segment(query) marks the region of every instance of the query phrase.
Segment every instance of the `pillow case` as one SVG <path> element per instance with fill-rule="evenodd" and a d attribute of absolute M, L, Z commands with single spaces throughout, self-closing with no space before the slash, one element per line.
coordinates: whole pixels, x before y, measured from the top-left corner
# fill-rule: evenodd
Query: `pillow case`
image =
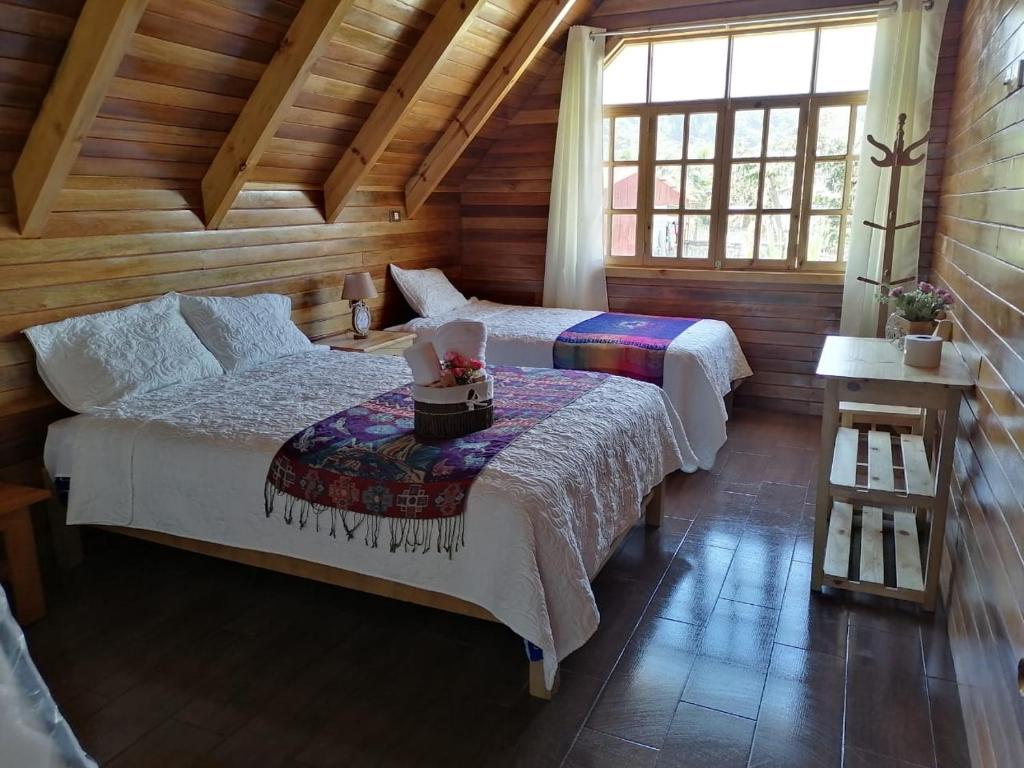
<path fill-rule="evenodd" d="M 226 297 L 180 296 L 181 311 L 190 326 L 227 372 L 237 372 L 247 370 L 270 360 L 316 348 L 291 320 L 291 301 L 289 297 L 275 294 L 259 294 L 242 298 Z"/>
<path fill-rule="evenodd" d="M 169 294 L 159 299 L 107 312 L 70 318 L 58 322 L 31 327 L 25 331 L 36 352 L 39 373 L 55 397 L 69 409 L 82 413 L 125 397 L 136 395 L 179 383 L 184 383 L 222 374 L 222 367 L 186 323 L 179 310 L 177 294 Z"/>
<path fill-rule="evenodd" d="M 466 297 L 454 287 L 441 270 L 437 268 L 418 270 L 405 270 L 391 263 L 390 271 L 401 292 L 414 311 L 421 317 L 431 317 L 441 315 L 468 304 Z"/>

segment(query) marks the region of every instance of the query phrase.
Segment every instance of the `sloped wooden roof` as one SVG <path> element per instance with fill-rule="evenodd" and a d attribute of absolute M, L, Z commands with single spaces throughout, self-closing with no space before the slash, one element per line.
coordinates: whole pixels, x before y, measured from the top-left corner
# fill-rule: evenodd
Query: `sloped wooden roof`
<path fill-rule="evenodd" d="M 82 136 L 81 145 L 40 232 L 43 236 L 191 230 L 204 227 L 201 181 L 300 10 L 302 0 L 149 0 L 129 39 L 96 113 Z M 257 225 L 256 218 L 278 224 L 323 223 L 323 184 L 442 5 L 442 0 L 355 0 L 347 9 L 265 149 L 223 224 L 228 227 Z M 401 191 L 535 7 L 550 0 L 486 0 L 429 78 L 386 149 L 359 185 L 362 191 Z M 0 0 L 0 237 L 20 236 L 11 178 L 82 11 L 84 0 Z M 542 49 L 509 98 L 512 104 L 531 89 L 558 54 Z M 452 188 L 487 149 L 487 139 L 479 139 L 462 155 L 442 186 Z"/>

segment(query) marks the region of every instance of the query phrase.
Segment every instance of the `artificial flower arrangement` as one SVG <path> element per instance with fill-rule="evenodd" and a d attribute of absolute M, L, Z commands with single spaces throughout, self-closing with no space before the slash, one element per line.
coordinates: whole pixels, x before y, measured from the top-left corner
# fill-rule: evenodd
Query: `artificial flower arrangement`
<path fill-rule="evenodd" d="M 488 378 L 483 361 L 466 357 L 454 351 L 448 351 L 441 362 L 442 375 L 438 385 L 444 387 L 470 384 L 483 381 Z"/>
<path fill-rule="evenodd" d="M 418 379 L 429 383 L 415 384 L 413 388 L 415 411 L 414 431 L 417 437 L 424 439 L 451 439 L 460 437 L 491 427 L 494 422 L 494 396 L 493 379 L 487 374 L 483 361 L 452 351 L 446 352 L 442 360 L 438 360 L 432 344 L 427 342 L 410 348 L 404 353 Z"/>
<path fill-rule="evenodd" d="M 942 287 L 938 288 L 927 282 L 921 281 L 916 289 L 908 291 L 901 286 L 892 287 L 887 295 L 878 295 L 878 301 L 885 303 L 891 300 L 895 303 L 896 311 L 900 316 L 910 322 L 924 322 L 943 319 L 947 308 L 952 307 L 955 303 L 955 299 L 951 293 Z"/>

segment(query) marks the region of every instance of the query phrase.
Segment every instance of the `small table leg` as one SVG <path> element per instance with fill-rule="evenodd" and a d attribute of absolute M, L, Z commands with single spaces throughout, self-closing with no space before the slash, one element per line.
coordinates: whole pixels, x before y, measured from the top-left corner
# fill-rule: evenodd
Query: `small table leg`
<path fill-rule="evenodd" d="M 925 610 L 934 611 L 938 595 L 938 582 L 941 565 L 952 472 L 953 454 L 958 426 L 961 392 L 957 389 L 950 389 L 947 393 L 947 400 L 943 410 L 941 430 L 935 467 L 937 467 L 934 505 L 932 509 L 925 572 L 925 594 L 923 604 Z"/>
<path fill-rule="evenodd" d="M 820 591 L 824 580 L 823 564 L 830 510 L 830 501 L 829 484 L 836 437 L 838 429 L 839 409 L 838 382 L 834 380 L 827 380 L 825 386 L 822 417 L 820 461 L 817 483 L 814 536 L 812 563 L 811 590 Z"/>
<path fill-rule="evenodd" d="M 20 624 L 27 625 L 45 616 L 45 603 L 37 558 L 37 553 L 31 517 L 28 507 L 6 515 L 0 529 L 3 533 L 15 606 L 15 616 Z"/>

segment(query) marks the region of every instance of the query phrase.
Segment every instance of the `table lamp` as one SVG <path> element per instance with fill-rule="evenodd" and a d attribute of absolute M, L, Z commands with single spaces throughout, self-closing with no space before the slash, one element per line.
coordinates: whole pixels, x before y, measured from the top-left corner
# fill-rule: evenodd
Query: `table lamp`
<path fill-rule="evenodd" d="M 371 313 L 369 307 L 365 304 L 364 299 L 371 299 L 378 296 L 370 273 L 366 272 L 358 272 L 345 275 L 342 298 L 349 300 L 352 312 L 352 325 L 355 338 L 362 339 L 367 338 L 371 320 Z"/>

